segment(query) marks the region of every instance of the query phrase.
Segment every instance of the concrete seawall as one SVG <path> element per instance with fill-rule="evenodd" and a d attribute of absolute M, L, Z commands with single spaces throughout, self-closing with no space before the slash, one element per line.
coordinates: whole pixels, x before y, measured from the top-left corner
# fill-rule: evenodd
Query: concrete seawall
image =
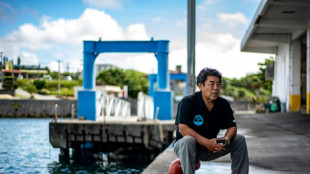
<path fill-rule="evenodd" d="M 58 108 L 57 115 L 60 117 L 71 117 L 72 108 L 72 104 L 74 104 L 75 111 L 74 115 L 77 116 L 77 100 L 42 100 L 20 99 L 0 100 L 0 117 L 16 117 L 20 118 L 27 117 L 38 117 L 42 118 L 47 117 L 55 117 L 55 104 L 58 104 Z M 244 111 L 253 110 L 254 106 L 248 102 L 236 101 L 231 102 L 231 106 L 234 111 Z M 131 115 L 136 115 L 136 100 L 132 99 L 128 101 L 130 101 L 132 109 L 131 110 Z M 175 117 L 177 105 L 179 103 L 175 102 L 175 106 L 174 117 Z"/>
<path fill-rule="evenodd" d="M 77 114 L 77 101 L 75 100 L 0 100 L 0 117 L 6 117 L 27 118 L 32 118 L 36 117 L 41 118 L 45 118 L 54 117 L 55 115 L 55 104 L 57 104 L 58 105 L 57 110 L 57 116 L 60 117 L 71 117 L 72 107 L 73 104 L 75 109 L 74 115 L 76 116 Z"/>

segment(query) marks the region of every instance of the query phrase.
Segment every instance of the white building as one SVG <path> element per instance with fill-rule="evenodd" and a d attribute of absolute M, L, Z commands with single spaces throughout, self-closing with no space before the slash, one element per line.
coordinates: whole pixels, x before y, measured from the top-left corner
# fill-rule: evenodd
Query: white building
<path fill-rule="evenodd" d="M 95 77 L 97 77 L 101 71 L 105 71 L 111 69 L 118 67 L 117 66 L 110 64 L 95 64 Z"/>
<path fill-rule="evenodd" d="M 279 97 L 281 101 L 286 103 L 286 109 L 290 111 L 301 111 L 306 108 L 307 113 L 310 113 L 310 48 L 310 22 L 310 0 L 262 0 L 254 17 L 245 35 L 241 44 L 241 51 L 249 52 L 268 53 L 276 55 L 274 67 L 273 95 Z"/>

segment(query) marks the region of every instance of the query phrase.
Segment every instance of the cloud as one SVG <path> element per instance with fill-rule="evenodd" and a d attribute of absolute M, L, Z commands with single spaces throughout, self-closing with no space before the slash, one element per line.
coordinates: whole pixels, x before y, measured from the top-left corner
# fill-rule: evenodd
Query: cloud
<path fill-rule="evenodd" d="M 222 72 L 223 76 L 231 78 L 237 78 L 244 77 L 246 74 L 251 73 L 258 71 L 258 67 L 257 62 L 263 62 L 265 58 L 272 56 L 268 54 L 262 54 L 246 53 L 240 52 L 240 40 L 231 34 L 229 33 L 208 33 L 206 32 L 202 34 L 203 36 L 196 44 L 196 61 L 196 76 L 202 68 L 209 67 L 215 68 Z M 180 47 L 177 49 L 172 49 L 169 55 L 169 69 L 175 69 L 176 65 L 182 65 L 182 71 L 187 73 L 187 51 L 186 47 Z"/>
<path fill-rule="evenodd" d="M 214 4 L 218 1 L 214 0 L 206 0 L 202 2 L 202 3 L 197 5 L 197 8 L 201 10 L 205 10 L 207 6 L 209 6 Z"/>
<path fill-rule="evenodd" d="M 103 11 L 87 8 L 78 19 L 66 19 L 62 18 L 54 19 L 48 16 L 42 16 L 39 26 L 27 23 L 22 25 L 16 30 L 1 38 L 0 36 L 0 47 L 6 56 L 16 60 L 19 55 L 22 59 L 22 64 L 29 64 L 47 66 L 53 71 L 58 71 L 58 60 L 61 60 L 61 72 L 65 71 L 66 64 L 70 62 L 70 72 L 76 72 L 83 69 L 83 40 L 97 40 L 100 38 L 103 40 L 150 40 L 150 36 L 146 30 L 145 24 L 141 23 L 134 23 L 122 28 L 119 23 L 111 16 Z M 201 28 L 197 34 L 196 49 L 196 74 L 204 67 L 208 66 L 219 69 L 227 77 L 240 77 L 245 75 L 249 72 L 254 72 L 258 69 L 257 62 L 262 62 L 267 56 L 240 52 L 240 39 L 232 33 L 239 28 L 235 26 L 235 23 L 244 25 L 247 20 L 242 13 L 229 14 L 225 13 L 218 13 L 219 20 L 213 20 L 209 26 L 215 28 L 221 25 L 226 25 L 233 28 L 224 30 L 203 30 L 206 29 L 200 26 L 204 24 L 197 23 L 197 29 Z M 113 64 L 122 68 L 129 68 L 148 73 L 157 73 L 157 61 L 153 53 L 131 53 L 127 54 L 119 53 L 105 53 L 98 56 L 95 63 L 106 63 Z M 170 41 L 169 65 L 169 69 L 175 69 L 175 65 L 182 65 L 184 73 L 187 68 L 187 53 L 186 40 L 177 38 Z M 180 28 L 186 27 L 186 18 L 178 21 Z M 206 5 L 215 1 L 205 1 Z"/>
<path fill-rule="evenodd" d="M 39 65 L 39 61 L 40 62 L 38 58 L 35 54 L 31 53 L 23 52 L 23 54 L 22 52 L 20 56 L 21 58 L 21 64 L 24 65 Z"/>
<path fill-rule="evenodd" d="M 127 29 L 126 38 L 130 40 L 148 40 L 151 38 L 147 35 L 146 30 L 144 24 L 132 24 L 134 25 L 130 25 Z"/>
<path fill-rule="evenodd" d="M 61 18 L 57 19 L 53 19 L 48 16 L 44 16 L 41 18 L 40 25 L 36 26 L 32 24 L 23 24 L 16 30 L 10 33 L 3 38 L 0 38 L 0 46 L 3 50 L 6 56 L 7 56 L 11 59 L 17 59 L 17 56 L 21 56 L 22 60 L 22 64 L 40 64 L 44 66 L 49 66 L 53 70 L 58 70 L 58 64 L 55 68 L 55 61 L 57 64 L 57 60 L 61 60 L 63 63 L 70 62 L 70 71 L 75 72 L 82 69 L 83 51 L 83 40 L 98 40 L 100 37 L 103 40 L 149 40 L 150 38 L 147 33 L 144 24 L 133 24 L 124 29 L 117 23 L 117 21 L 103 11 L 92 9 L 86 9 L 80 17 L 76 19 L 65 19 Z M 128 54 L 124 57 L 130 57 Z"/>
<path fill-rule="evenodd" d="M 201 33 L 202 37 L 199 39 L 198 44 L 206 45 L 209 49 L 210 49 L 214 50 L 220 53 L 221 52 L 228 52 L 231 50 L 235 49 L 239 45 L 240 41 L 231 34 L 229 33 L 216 33 L 206 32 L 202 34 Z"/>
<path fill-rule="evenodd" d="M 230 28 L 234 28 L 239 25 L 241 24 L 244 25 L 248 24 L 248 20 L 245 15 L 239 12 L 234 13 L 236 14 L 222 13 L 217 14 L 218 19 L 219 17 L 219 22 L 224 25 L 225 25 Z"/>
<path fill-rule="evenodd" d="M 123 3 L 127 0 L 83 0 L 83 3 L 89 5 L 91 7 L 98 7 L 103 9 L 110 8 L 118 8 L 122 7 Z"/>
<path fill-rule="evenodd" d="M 198 42 L 196 46 L 196 75 L 203 67 L 210 67 L 215 68 L 222 72 L 223 76 L 231 78 L 236 77 L 238 78 L 243 77 L 248 73 L 252 73 L 258 71 L 258 67 L 257 62 L 263 62 L 265 58 L 269 57 L 269 54 L 262 54 L 246 53 L 240 52 L 240 40 L 228 33 L 227 34 L 219 33 L 209 33 L 204 35 L 211 36 L 203 42 Z"/>

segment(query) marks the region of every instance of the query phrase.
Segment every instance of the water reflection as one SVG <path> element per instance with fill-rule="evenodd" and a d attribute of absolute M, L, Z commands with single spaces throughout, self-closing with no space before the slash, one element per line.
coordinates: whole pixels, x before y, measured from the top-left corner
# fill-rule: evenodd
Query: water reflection
<path fill-rule="evenodd" d="M 70 161 L 70 163 L 59 162 L 55 162 L 48 164 L 48 172 L 53 174 L 66 173 L 95 173 L 114 174 L 122 173 L 127 174 L 135 174 L 142 173 L 147 164 L 146 164 L 142 162 L 133 161 L 129 162 L 130 161 L 124 162 L 117 162 L 115 161 L 111 162 L 96 160 L 91 162 L 90 161 L 84 162 L 82 161 L 78 162 Z"/>
<path fill-rule="evenodd" d="M 142 173 L 143 169 L 148 165 L 149 161 L 145 160 L 140 161 L 134 158 L 126 162 L 122 161 L 112 160 L 108 162 L 103 160 L 84 160 L 74 161 L 72 160 L 68 163 L 59 162 L 59 156 L 60 150 L 51 146 L 49 142 L 49 128 L 48 126 L 51 119 L 16 119 L 0 118 L 0 173 L 68 173 L 116 173 Z"/>

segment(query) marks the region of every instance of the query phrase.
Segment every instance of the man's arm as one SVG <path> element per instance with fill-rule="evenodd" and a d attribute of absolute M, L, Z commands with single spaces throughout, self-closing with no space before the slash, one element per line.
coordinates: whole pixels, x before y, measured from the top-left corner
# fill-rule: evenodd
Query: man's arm
<path fill-rule="evenodd" d="M 228 137 L 230 141 L 233 137 L 234 137 L 237 131 L 237 127 L 235 126 L 233 127 L 231 127 L 226 130 L 225 137 Z"/>
<path fill-rule="evenodd" d="M 208 139 L 202 136 L 192 129 L 185 124 L 178 124 L 180 134 L 183 136 L 187 136 L 186 135 L 194 137 L 196 141 L 197 142 L 201 145 L 206 147 L 209 151 L 211 151 L 215 153 L 220 153 L 225 149 L 223 145 L 220 145 L 216 143 L 216 139 L 215 138 L 211 139 Z"/>

